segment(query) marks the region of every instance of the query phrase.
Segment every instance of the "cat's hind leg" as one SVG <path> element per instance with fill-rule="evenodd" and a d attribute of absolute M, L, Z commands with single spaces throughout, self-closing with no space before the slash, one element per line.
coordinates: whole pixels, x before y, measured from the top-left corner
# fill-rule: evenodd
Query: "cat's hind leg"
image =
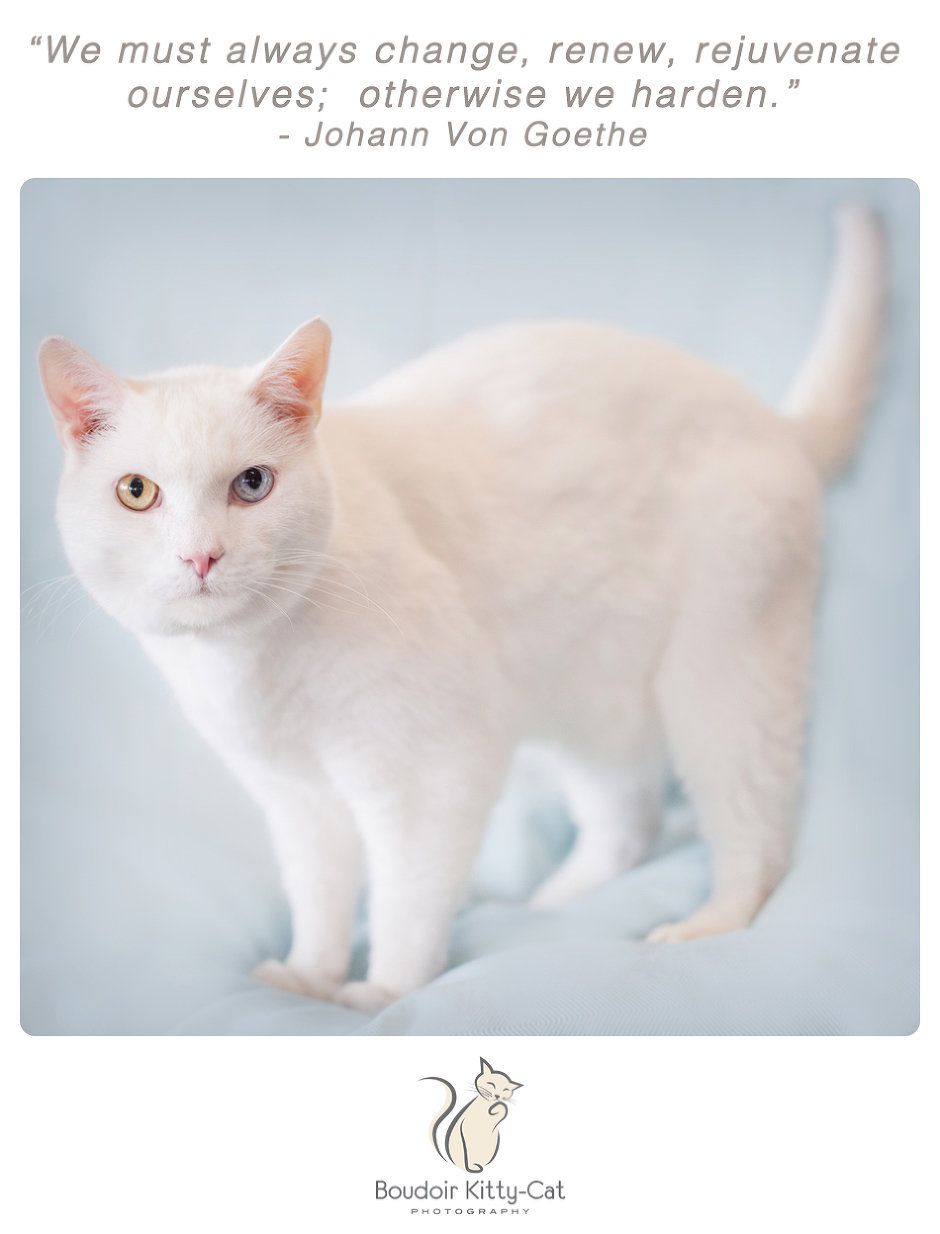
<path fill-rule="evenodd" d="M 612 880 L 641 861 L 660 826 L 665 767 L 664 759 L 657 754 L 650 754 L 627 771 L 599 770 L 565 753 L 558 765 L 571 816 L 578 828 L 576 844 L 560 868 L 539 887 L 529 901 L 530 907 L 539 910 L 558 910 L 585 893 Z"/>
<path fill-rule="evenodd" d="M 813 606 L 817 571 L 818 481 L 790 472 L 782 501 L 780 477 L 770 475 L 759 500 L 741 501 L 722 539 L 700 547 L 690 585 L 660 668 L 656 691 L 673 763 L 696 809 L 700 830 L 710 847 L 713 886 L 710 898 L 686 920 L 658 927 L 648 936 L 652 942 L 681 941 L 745 928 L 781 878 L 787 865 L 801 778 L 801 757 L 808 698 Z"/>

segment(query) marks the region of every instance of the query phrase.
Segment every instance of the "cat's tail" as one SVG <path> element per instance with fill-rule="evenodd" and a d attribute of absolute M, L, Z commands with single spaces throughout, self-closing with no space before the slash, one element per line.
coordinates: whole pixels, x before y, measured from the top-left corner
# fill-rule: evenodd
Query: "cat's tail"
<path fill-rule="evenodd" d="M 437 1081 L 445 1086 L 449 1093 L 449 1100 L 432 1122 L 430 1129 L 430 1138 L 433 1146 L 443 1160 L 450 1161 L 449 1157 L 439 1146 L 437 1137 L 438 1129 L 454 1108 L 456 1101 L 456 1092 L 453 1086 L 446 1080 L 440 1077 L 431 1076 L 422 1078 L 422 1080 L 428 1079 Z"/>
<path fill-rule="evenodd" d="M 827 299 L 814 343 L 780 410 L 792 418 L 792 429 L 825 477 L 834 476 L 850 459 L 860 437 L 866 409 L 880 366 L 888 272 L 887 247 L 882 225 L 873 213 L 859 207 L 845 207 L 836 212 L 838 235 L 835 266 Z"/>

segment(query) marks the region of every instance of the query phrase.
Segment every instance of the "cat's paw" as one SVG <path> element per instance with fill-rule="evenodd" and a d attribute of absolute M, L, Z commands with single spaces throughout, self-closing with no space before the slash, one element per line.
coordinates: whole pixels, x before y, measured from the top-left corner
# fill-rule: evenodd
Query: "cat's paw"
<path fill-rule="evenodd" d="M 652 930 L 646 937 L 646 942 L 657 943 L 683 941 L 698 936 L 685 932 L 685 923 L 672 923 L 659 926 Z"/>
<path fill-rule="evenodd" d="M 722 902 L 718 900 L 706 902 L 703 906 L 684 921 L 661 925 L 647 935 L 646 941 L 655 943 L 688 941 L 728 933 L 746 928 L 750 924 L 759 903 L 749 899 L 745 901 Z"/>
<path fill-rule="evenodd" d="M 340 982 L 313 982 L 285 963 L 270 958 L 253 970 L 252 977 L 284 992 L 322 1001 L 331 1001 L 339 988 Z"/>
<path fill-rule="evenodd" d="M 373 982 L 348 982 L 334 996 L 334 1001 L 349 1008 L 373 1015 L 377 1014 L 396 999 L 399 996 Z"/>

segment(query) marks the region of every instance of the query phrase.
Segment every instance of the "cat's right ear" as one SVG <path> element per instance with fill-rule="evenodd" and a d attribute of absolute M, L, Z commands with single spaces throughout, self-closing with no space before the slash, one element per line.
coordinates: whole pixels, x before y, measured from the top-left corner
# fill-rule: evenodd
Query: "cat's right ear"
<path fill-rule="evenodd" d="M 118 377 L 78 345 L 63 337 L 51 336 L 43 340 L 38 353 L 38 362 L 42 385 L 54 419 L 57 435 L 64 449 L 81 448 L 94 433 L 105 427 L 109 419 L 120 407 L 130 393 L 130 388 Z"/>
<path fill-rule="evenodd" d="M 324 321 L 316 318 L 299 327 L 263 366 L 252 387 L 251 393 L 254 400 L 272 412 L 277 419 L 299 426 L 308 423 L 314 427 L 320 416 L 323 392 L 327 374 L 332 333 Z"/>

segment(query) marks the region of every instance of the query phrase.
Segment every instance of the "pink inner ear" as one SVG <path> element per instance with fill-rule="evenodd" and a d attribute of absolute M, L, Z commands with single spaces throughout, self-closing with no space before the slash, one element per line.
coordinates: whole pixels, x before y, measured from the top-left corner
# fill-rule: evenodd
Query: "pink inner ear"
<path fill-rule="evenodd" d="M 66 338 L 50 337 L 43 341 L 38 356 L 41 379 L 63 444 L 73 441 L 80 443 L 90 435 L 106 425 L 109 416 L 121 403 L 129 390 L 120 379 L 86 351 Z"/>
<path fill-rule="evenodd" d="M 330 332 L 325 323 L 318 319 L 307 323 L 292 334 L 266 365 L 252 389 L 252 397 L 275 413 L 278 418 L 299 421 L 312 417 L 315 423 L 319 417 L 321 400 L 327 372 L 330 346 Z"/>

